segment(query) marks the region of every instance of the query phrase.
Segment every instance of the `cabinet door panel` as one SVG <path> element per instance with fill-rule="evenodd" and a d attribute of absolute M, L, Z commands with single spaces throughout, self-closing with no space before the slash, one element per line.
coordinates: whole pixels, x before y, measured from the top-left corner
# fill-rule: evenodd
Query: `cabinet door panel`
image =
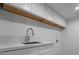
<path fill-rule="evenodd" d="M 60 16 L 54 11 L 51 9 L 47 7 L 46 10 L 46 18 L 50 21 L 58 24 L 62 26 L 65 26 L 65 19 Z"/>
<path fill-rule="evenodd" d="M 53 12 L 50 8 L 47 7 L 46 10 L 46 17 L 49 21 L 54 22 L 55 20 L 54 21 L 55 16 Z"/>
<path fill-rule="evenodd" d="M 32 13 L 33 13 L 44 18 L 46 18 L 46 8 L 45 10 L 46 6 L 44 4 L 40 3 L 32 3 Z"/>
<path fill-rule="evenodd" d="M 27 11 L 30 11 L 31 13 L 32 9 L 32 4 L 30 3 L 10 3 L 15 6 L 23 9 Z"/>

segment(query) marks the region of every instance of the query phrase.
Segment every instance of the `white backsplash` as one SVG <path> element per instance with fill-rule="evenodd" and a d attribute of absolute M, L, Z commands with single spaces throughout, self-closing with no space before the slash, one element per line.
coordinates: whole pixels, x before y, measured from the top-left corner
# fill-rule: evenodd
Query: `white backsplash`
<path fill-rule="evenodd" d="M 61 33 L 61 31 L 54 29 L 53 29 L 49 27 L 48 26 L 48 25 L 42 23 L 34 20 L 32 20 L 28 18 L 22 17 L 18 15 L 3 11 L 0 15 L 0 45 L 4 45 L 9 44 L 11 45 L 23 42 L 25 38 L 26 32 L 29 27 L 33 28 L 35 35 L 30 37 L 32 38 L 29 40 L 34 41 L 38 41 L 47 42 L 51 42 L 55 43 L 56 39 L 56 36 L 59 36 L 60 38 Z M 62 39 L 58 39 L 60 40 Z"/>

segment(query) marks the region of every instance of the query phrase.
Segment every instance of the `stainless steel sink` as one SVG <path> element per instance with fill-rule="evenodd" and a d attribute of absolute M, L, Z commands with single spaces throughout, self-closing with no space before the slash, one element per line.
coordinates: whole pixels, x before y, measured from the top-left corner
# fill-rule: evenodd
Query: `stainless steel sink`
<path fill-rule="evenodd" d="M 40 43 L 42 42 L 23 42 L 23 44 L 35 44 Z"/>

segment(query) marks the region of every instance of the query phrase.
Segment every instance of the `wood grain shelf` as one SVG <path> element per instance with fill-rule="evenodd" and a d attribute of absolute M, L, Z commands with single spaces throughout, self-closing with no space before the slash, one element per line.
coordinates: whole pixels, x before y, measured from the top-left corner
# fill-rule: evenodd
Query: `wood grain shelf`
<path fill-rule="evenodd" d="M 39 22 L 45 23 L 51 26 L 52 26 L 52 25 L 61 29 L 65 29 L 65 27 L 55 23 L 50 21 L 46 19 L 36 15 L 32 13 L 27 11 L 20 8 L 17 8 L 13 6 L 3 3 L 0 3 L 0 7 L 1 7 L 5 10 L 9 12 L 13 13 L 26 17 L 30 18 L 34 20 L 41 21 Z"/>
<path fill-rule="evenodd" d="M 3 8 L 3 3 L 0 3 L 0 8 Z"/>

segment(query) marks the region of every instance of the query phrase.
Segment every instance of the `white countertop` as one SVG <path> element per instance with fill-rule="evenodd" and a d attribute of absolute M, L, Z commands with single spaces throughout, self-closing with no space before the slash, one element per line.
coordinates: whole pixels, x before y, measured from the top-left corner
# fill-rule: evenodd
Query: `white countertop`
<path fill-rule="evenodd" d="M 12 46 L 8 45 L 4 46 L 0 46 L 0 52 L 5 52 L 18 50 L 24 49 L 37 47 L 45 45 L 54 44 L 50 42 L 41 42 L 43 43 L 31 44 L 27 44 L 17 43 L 17 45 L 10 45 Z"/>

